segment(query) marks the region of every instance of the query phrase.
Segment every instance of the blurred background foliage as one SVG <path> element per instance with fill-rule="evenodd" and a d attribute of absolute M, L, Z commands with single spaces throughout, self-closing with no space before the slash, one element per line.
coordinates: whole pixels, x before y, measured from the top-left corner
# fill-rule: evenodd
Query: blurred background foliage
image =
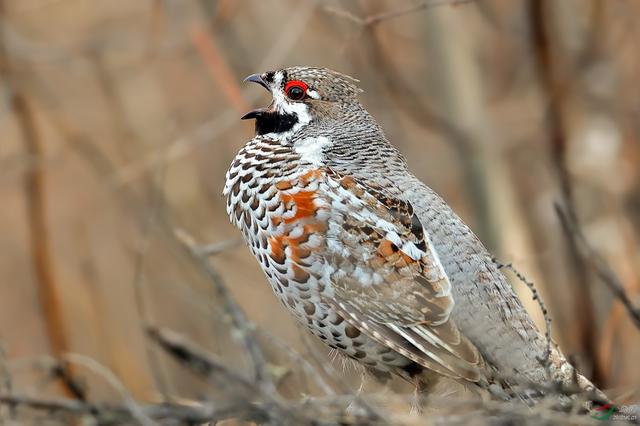
<path fill-rule="evenodd" d="M 295 349 L 312 367 L 328 363 L 327 349 L 304 335 L 277 302 L 256 263 L 228 223 L 221 194 L 226 168 L 240 147 L 253 136 L 252 124 L 238 119 L 247 109 L 269 103 L 267 92 L 240 84 L 245 75 L 291 65 L 330 67 L 360 79 L 363 103 L 406 157 L 412 170 L 446 199 L 503 263 L 511 262 L 538 287 L 553 319 L 553 337 L 591 379 L 623 400 L 638 399 L 640 346 L 639 331 L 562 228 L 554 202 L 574 211 L 591 246 L 607 261 L 637 306 L 640 287 L 640 52 L 640 3 L 634 0 L 476 0 L 428 8 L 423 2 L 380 0 L 188 0 L 104 1 L 82 0 L 2 0 L 0 11 L 0 217 L 0 385 L 25 392 L 60 395 L 74 391 L 53 377 L 46 355 L 61 359 L 68 352 L 86 355 L 111 370 L 136 399 L 151 401 L 167 395 L 194 398 L 212 390 L 182 371 L 144 337 L 146 324 L 167 326 L 202 344 L 238 371 L 248 371 L 247 358 L 235 341 L 207 276 L 176 240 L 176 229 L 204 244 L 231 243 L 210 259 L 256 327 L 284 393 L 293 398 L 318 392 L 303 373 L 308 366 L 292 355 Z M 118 392 L 92 367 L 76 362 L 69 369 L 92 400 L 118 400 Z M 541 328 L 545 322 L 525 285 L 512 281 Z M 357 373 L 348 371 L 347 385 L 357 387 Z"/>

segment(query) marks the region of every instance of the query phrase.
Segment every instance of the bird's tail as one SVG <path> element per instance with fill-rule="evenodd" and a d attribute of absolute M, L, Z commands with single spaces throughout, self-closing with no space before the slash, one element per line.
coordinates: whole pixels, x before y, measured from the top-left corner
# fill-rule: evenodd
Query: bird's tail
<path fill-rule="evenodd" d="M 552 346 L 548 358 L 540 360 L 540 368 L 545 370 L 543 375 L 538 374 L 534 377 L 544 377 L 544 379 L 530 380 L 526 375 L 506 377 L 497 372 L 494 375 L 493 385 L 497 385 L 512 399 L 520 399 L 530 405 L 535 405 L 543 400 L 548 401 L 557 400 L 560 406 L 566 408 L 575 406 L 576 402 L 582 404 L 585 409 L 589 409 L 595 403 L 610 403 L 608 397 L 589 380 L 578 372 L 576 368 L 572 365 L 556 347 Z"/>
<path fill-rule="evenodd" d="M 492 366 L 486 361 L 481 380 L 472 383 L 465 380 L 457 380 L 444 377 L 426 369 L 415 375 L 410 380 L 416 385 L 416 392 L 427 396 L 432 395 L 463 395 L 467 397 L 471 393 L 495 400 L 510 401 L 519 400 L 531 406 L 536 405 L 543 401 L 550 402 L 556 401 L 558 409 L 568 409 L 574 407 L 579 402 L 587 411 L 595 404 L 606 404 L 611 402 L 607 396 L 590 381 L 576 370 L 556 348 L 552 347 L 547 361 L 541 361 L 541 368 L 545 369 L 544 375 L 513 374 L 507 375 Z M 531 376 L 545 379 L 532 380 Z"/>

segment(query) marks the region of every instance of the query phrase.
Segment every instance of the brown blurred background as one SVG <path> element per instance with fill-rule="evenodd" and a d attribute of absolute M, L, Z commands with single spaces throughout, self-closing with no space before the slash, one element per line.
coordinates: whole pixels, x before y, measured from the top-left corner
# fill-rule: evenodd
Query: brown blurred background
<path fill-rule="evenodd" d="M 595 383 L 627 401 L 638 399 L 640 335 L 624 309 L 594 272 L 593 263 L 564 233 L 553 203 L 575 212 L 591 246 L 606 260 L 637 307 L 640 288 L 640 26 L 640 3 L 634 0 L 480 0 L 423 9 L 414 1 L 174 0 L 1 0 L 0 19 L 0 343 L 0 387 L 35 394 L 69 394 L 51 374 L 49 358 L 73 352 L 71 369 L 92 400 L 118 400 L 118 393 L 88 359 L 107 367 L 138 400 L 158 400 L 161 395 L 194 398 L 209 390 L 160 352 L 144 335 L 145 323 L 170 327 L 206 347 L 238 371 L 248 371 L 247 359 L 233 337 L 207 276 L 174 237 L 179 229 L 203 245 L 231 241 L 240 236 L 228 223 L 221 194 L 226 168 L 239 148 L 253 136 L 252 124 L 238 118 L 251 107 L 269 103 L 267 92 L 240 84 L 245 75 L 294 64 L 330 67 L 361 79 L 362 101 L 407 158 L 412 170 L 446 199 L 503 263 L 512 262 L 540 291 L 553 319 L 553 337 Z M 295 398 L 314 391 L 304 374 L 305 365 L 292 357 L 290 346 L 313 366 L 328 361 L 327 349 L 305 336 L 277 302 L 249 251 L 242 245 L 233 245 L 210 259 L 255 324 L 272 364 L 282 371 L 282 391 Z M 541 328 L 545 321 L 523 283 L 512 281 Z M 357 374 L 350 372 L 348 383 L 357 387 Z"/>

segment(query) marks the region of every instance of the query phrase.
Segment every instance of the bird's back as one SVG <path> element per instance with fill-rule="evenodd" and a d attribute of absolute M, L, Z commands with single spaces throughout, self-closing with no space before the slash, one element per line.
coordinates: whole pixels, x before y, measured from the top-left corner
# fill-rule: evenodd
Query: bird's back
<path fill-rule="evenodd" d="M 462 333 L 473 342 L 488 362 L 496 368 L 500 376 L 542 384 L 554 380 L 570 386 L 577 378 L 579 387 L 592 390 L 593 386 L 585 377 L 575 373 L 573 368 L 553 343 L 547 360 L 548 345 L 545 336 L 539 331 L 506 278 L 498 268 L 492 257 L 479 239 L 438 194 L 410 174 L 399 183 L 401 188 L 410 188 L 403 196 L 411 202 L 424 226 L 431 237 L 439 257 L 451 282 L 455 305 L 451 315 Z M 547 378 L 547 367 L 552 376 Z"/>
<path fill-rule="evenodd" d="M 550 344 L 551 351 L 546 362 L 548 347 L 546 337 L 538 329 L 511 286 L 483 244 L 473 232 L 440 196 L 411 173 L 402 157 L 381 132 L 375 141 L 370 139 L 365 142 L 370 146 L 375 145 L 389 151 L 364 167 L 355 169 L 338 158 L 330 164 L 337 169 L 347 171 L 366 181 L 375 182 L 395 196 L 410 202 L 433 245 L 451 284 L 453 298 L 455 302 L 451 317 L 461 331 L 477 348 L 499 378 L 543 384 L 555 381 L 572 386 L 577 378 L 582 389 L 593 389 L 593 384 L 577 373 L 554 343 Z"/>

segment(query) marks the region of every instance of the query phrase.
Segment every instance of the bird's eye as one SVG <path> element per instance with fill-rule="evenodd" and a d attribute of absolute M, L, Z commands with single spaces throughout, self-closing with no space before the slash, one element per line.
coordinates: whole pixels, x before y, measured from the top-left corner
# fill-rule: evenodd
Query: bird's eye
<path fill-rule="evenodd" d="M 293 100 L 301 100 L 305 98 L 308 87 L 304 82 L 297 80 L 293 80 L 295 81 L 290 81 L 286 83 L 285 88 L 285 92 L 287 95 L 287 97 Z"/>

